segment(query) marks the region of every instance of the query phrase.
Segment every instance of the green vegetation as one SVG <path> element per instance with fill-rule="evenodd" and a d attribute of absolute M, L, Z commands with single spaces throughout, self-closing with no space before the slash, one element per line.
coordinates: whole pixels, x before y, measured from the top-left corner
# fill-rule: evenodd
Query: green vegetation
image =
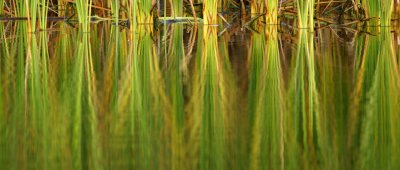
<path fill-rule="evenodd" d="M 145 24 L 153 23 L 153 16 L 152 9 L 154 4 L 154 0 L 133 0 L 133 5 L 131 5 L 133 13 L 131 14 L 135 15 L 132 17 L 137 19 L 135 20 L 139 23 L 147 23 Z M 137 17 L 134 17 L 135 16 Z"/>
<path fill-rule="evenodd" d="M 191 130 L 190 147 L 195 151 L 190 151 L 193 155 L 193 159 L 198 161 L 198 165 L 199 169 L 224 169 L 225 165 L 224 160 L 226 160 L 226 136 L 228 115 L 227 108 L 227 103 L 228 98 L 225 87 L 226 80 L 225 82 L 223 71 L 225 70 L 224 65 L 225 57 L 219 55 L 217 36 L 217 32 L 216 28 L 203 27 L 203 33 L 198 35 L 201 42 L 197 48 L 199 50 L 196 57 L 193 83 L 190 107 L 191 112 L 190 123 Z M 190 169 L 197 167 L 195 163 L 192 163 L 192 167 Z"/>
<path fill-rule="evenodd" d="M 203 3 L 203 14 L 204 24 L 210 25 L 219 23 L 218 22 L 218 7 L 220 7 L 221 1 L 222 0 L 204 0 Z"/>
<path fill-rule="evenodd" d="M 251 1 L 215 0 L 165 0 L 158 10 L 156 0 L 112 0 L 107 2 L 99 0 L 15 0 L 0 0 L 0 140 L 0 169 L 94 169 L 98 170 L 107 169 L 205 169 L 400 169 L 400 83 L 398 30 L 391 27 L 394 2 L 389 0 L 362 1 L 362 6 L 357 7 L 360 0 L 350 1 L 310 0 L 255 0 Z M 356 28 L 347 22 L 360 24 L 367 18 L 371 18 L 366 24 L 374 27 Z M 340 20 L 337 27 L 332 18 Z M 22 21 L 6 20 L 17 17 Z"/>
<path fill-rule="evenodd" d="M 299 28 L 306 28 L 313 29 L 314 27 L 314 12 L 315 0 L 296 0 L 297 4 L 298 25 Z"/>
<path fill-rule="evenodd" d="M 384 169 L 397 168 L 400 166 L 392 161 L 398 161 L 398 144 L 395 143 L 399 136 L 397 122 L 399 117 L 397 112 L 399 105 L 399 98 L 398 94 L 399 86 L 398 67 L 395 61 L 395 56 L 390 36 L 390 32 L 388 28 L 381 28 L 381 36 L 361 39 L 365 50 L 358 59 L 360 63 L 356 69 L 357 85 L 354 94 L 355 97 L 350 121 L 359 121 L 359 124 L 351 125 L 350 138 L 351 149 L 359 150 L 359 154 L 354 156 L 357 161 L 356 168 L 365 169 Z M 374 160 L 372 164 L 371 160 Z"/>
<path fill-rule="evenodd" d="M 375 21 L 370 24 L 372 25 L 376 25 L 389 26 L 390 24 L 392 12 L 394 7 L 393 8 L 394 1 L 390 0 L 372 1 L 364 1 L 366 0 L 362 1 L 363 6 L 368 16 L 374 18 L 373 21 Z"/>
<path fill-rule="evenodd" d="M 274 169 L 284 169 L 285 165 L 284 156 L 284 133 L 283 129 L 284 125 L 283 119 L 286 113 L 284 107 L 285 106 L 283 97 L 284 89 L 281 65 L 279 58 L 279 52 L 277 38 L 277 30 L 275 26 L 266 27 L 266 32 L 259 34 L 253 35 L 251 53 L 249 59 L 250 71 L 250 77 L 249 81 L 250 85 L 249 92 L 249 115 L 251 134 L 250 154 L 248 167 L 252 169 L 269 169 L 267 167 Z"/>
<path fill-rule="evenodd" d="M 249 1 L 251 0 L 188 0 L 190 1 L 176 0 L 172 1 L 168 0 L 134 0 L 130 1 L 124 0 L 114 0 L 106 2 L 99 0 L 57 0 L 50 2 L 46 0 L 32 1 L 21 0 L 13 1 L 9 1 L 1 0 L 2 9 L 1 14 L 12 17 L 25 17 L 30 21 L 28 25 L 28 31 L 32 32 L 36 31 L 37 22 L 39 21 L 41 29 L 45 29 L 45 24 L 48 18 L 54 16 L 54 13 L 61 17 L 69 17 L 75 14 L 80 23 L 91 22 L 95 22 L 93 17 L 108 19 L 114 19 L 116 23 L 120 19 L 124 20 L 128 19 L 133 23 L 148 24 L 152 24 L 156 17 L 193 17 L 196 22 L 198 17 L 201 17 L 206 25 L 211 25 L 218 24 L 219 14 L 226 12 L 241 11 L 243 17 L 246 17 L 246 6 L 250 7 L 250 16 L 254 19 L 259 15 L 265 16 L 267 24 L 278 24 L 277 18 L 290 16 L 290 18 L 296 18 L 297 28 L 314 28 L 315 16 L 319 16 L 317 20 L 326 24 L 333 22 L 328 20 L 339 16 L 340 21 L 335 21 L 342 24 L 344 14 L 350 17 L 352 21 L 357 23 L 366 20 L 371 20 L 373 25 L 380 24 L 386 26 L 390 25 L 391 17 L 396 12 L 394 0 L 385 0 L 381 1 L 373 0 L 369 1 L 361 0 L 337 1 L 325 0 L 271 0 L 267 1 L 257 0 Z M 330 15 L 335 13 L 335 17 Z"/>

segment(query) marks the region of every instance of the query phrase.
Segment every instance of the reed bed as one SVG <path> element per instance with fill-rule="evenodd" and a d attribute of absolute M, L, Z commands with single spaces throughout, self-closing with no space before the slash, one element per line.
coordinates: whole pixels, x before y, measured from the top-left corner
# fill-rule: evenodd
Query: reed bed
<path fill-rule="evenodd" d="M 319 146 L 320 139 L 319 132 L 320 125 L 314 123 L 319 123 L 320 110 L 319 109 L 319 96 L 316 84 L 316 70 L 313 46 L 314 41 L 309 39 L 312 34 L 307 31 L 309 30 L 299 30 L 298 36 L 299 40 L 295 57 L 292 58 L 292 65 L 291 67 L 292 75 L 289 86 L 288 93 L 289 113 L 285 120 L 289 127 L 289 129 L 297 129 L 288 132 L 288 136 L 290 143 L 287 149 L 287 153 L 290 161 L 288 167 L 293 168 L 298 167 L 303 161 L 304 167 L 301 168 L 310 169 L 317 168 L 317 149 Z"/>
<path fill-rule="evenodd" d="M 266 28 L 265 33 L 263 30 L 262 34 L 253 35 L 250 55 L 249 60 L 249 72 L 250 76 L 249 81 L 250 86 L 249 89 L 249 119 L 251 139 L 250 146 L 250 154 L 248 167 L 252 169 L 264 169 L 267 167 L 274 169 L 285 169 L 284 152 L 284 122 L 283 122 L 285 114 L 283 94 L 284 90 L 281 65 L 279 57 L 279 51 L 277 39 L 277 31 L 276 27 L 272 26 Z"/>
<path fill-rule="evenodd" d="M 367 169 L 372 168 L 397 168 L 398 164 L 391 162 L 399 158 L 393 151 L 398 149 L 397 144 L 393 143 L 398 138 L 395 125 L 391 124 L 398 119 L 398 115 L 395 110 L 398 106 L 398 92 L 399 88 L 398 77 L 398 69 L 394 59 L 392 43 L 390 38 L 386 39 L 389 35 L 388 29 L 382 29 L 382 35 L 378 38 L 374 37 L 368 38 L 362 41 L 365 45 L 365 51 L 361 54 L 359 67 L 355 68 L 357 79 L 357 87 L 354 95 L 356 98 L 354 106 L 351 110 L 352 114 L 351 120 L 359 120 L 359 124 L 351 126 L 354 131 L 350 131 L 350 146 L 356 148 L 361 153 L 354 156 L 357 161 L 355 168 Z M 389 91 L 394 91 L 394 94 L 384 94 Z M 374 158 L 374 163 L 368 162 Z M 388 77 L 384 80 L 380 78 Z M 363 107 L 361 103 L 366 103 Z M 392 98 L 388 99 L 389 95 Z"/>
<path fill-rule="evenodd" d="M 227 154 L 226 145 L 227 119 L 228 121 L 227 102 L 227 98 L 223 97 L 226 95 L 225 82 L 223 72 L 224 67 L 222 58 L 219 54 L 217 39 L 217 32 L 216 28 L 204 27 L 203 33 L 198 35 L 200 36 L 202 42 L 198 48 L 198 51 L 196 59 L 195 74 L 192 92 L 191 105 L 190 107 L 192 115 L 190 119 L 192 121 L 189 125 L 191 126 L 190 148 L 194 148 L 191 154 L 193 161 L 191 164 L 193 168 L 199 167 L 201 169 L 222 169 L 226 166 L 225 162 Z"/>
<path fill-rule="evenodd" d="M 314 27 L 314 12 L 315 0 L 297 0 L 297 14 L 299 19 L 298 20 L 298 27 L 301 28 L 306 28 L 313 29 Z"/>
<path fill-rule="evenodd" d="M 399 128 L 400 91 L 398 54 L 390 27 L 369 27 L 365 31 L 376 36 L 358 34 L 346 45 L 352 45 L 351 55 L 343 51 L 342 43 L 347 41 L 336 36 L 349 32 L 350 28 L 332 28 L 328 31 L 314 29 L 322 23 L 321 18 L 342 4 L 353 15 L 357 10 L 341 1 L 326 5 L 331 1 L 298 0 L 276 1 L 188 1 L 164 1 L 164 13 L 174 17 L 194 17 L 192 7 L 202 6 L 201 12 L 197 13 L 203 24 L 166 24 L 161 28 L 151 23 L 157 20 L 157 1 L 149 0 L 117 1 L 102 2 L 98 0 L 54 1 L 14 1 L 0 0 L 1 17 L 26 17 L 24 22 L 0 22 L 0 169 L 359 169 L 400 169 Z M 366 17 L 380 17 L 379 26 L 391 25 L 392 1 L 368 1 L 358 10 L 367 9 Z M 245 4 L 250 10 L 249 22 L 236 26 L 229 22 L 229 10 L 238 10 L 237 4 Z M 68 16 L 69 11 L 56 8 L 68 4 L 76 14 L 69 20 L 75 22 L 54 24 L 50 18 Z M 292 35 L 289 40 L 285 40 L 281 22 L 288 24 L 297 24 L 291 27 Z M 240 42 L 236 30 L 251 31 L 251 37 Z M 229 24 L 231 28 L 224 32 L 221 27 Z M 287 48 L 285 41 L 295 42 Z M 128 22 L 129 30 L 120 24 Z M 295 16 L 287 22 L 286 15 Z M 246 55 L 235 54 L 242 49 Z"/>
<path fill-rule="evenodd" d="M 2 14 L 11 17 L 25 17 L 30 20 L 30 24 L 33 28 L 29 31 L 34 32 L 38 21 L 41 27 L 46 27 L 47 18 L 57 15 L 61 17 L 65 17 L 69 19 L 75 13 L 79 22 L 99 22 L 94 20 L 114 19 L 116 22 L 120 20 L 128 20 L 132 23 L 152 24 L 159 19 L 162 21 L 169 17 L 192 17 L 197 21 L 197 16 L 202 18 L 202 23 L 210 25 L 217 24 L 220 17 L 218 13 L 235 12 L 241 12 L 243 17 L 246 17 L 247 7 L 250 8 L 251 18 L 255 20 L 256 15 L 260 14 L 268 18 L 268 24 L 278 24 L 277 16 L 284 17 L 288 15 L 296 19 L 295 27 L 302 28 L 314 28 L 315 18 L 320 22 L 329 23 L 340 23 L 346 21 L 343 17 L 345 15 L 351 18 L 351 22 L 361 23 L 365 21 L 376 21 L 374 25 L 379 24 L 387 26 L 390 25 L 391 16 L 396 14 L 397 3 L 391 0 L 377 1 L 344 0 L 342 1 L 320 0 L 278 0 L 264 1 L 256 0 L 252 1 L 242 0 L 206 1 L 208 0 L 196 1 L 192 0 L 186 1 L 178 0 L 174 1 L 164 0 L 149 0 L 141 1 L 113 0 L 109 2 L 105 2 L 98 0 L 41 0 L 36 3 L 22 0 L 14 1 L 8 1 L 2 0 Z M 339 17 L 340 21 L 334 21 L 335 17 Z M 261 11 L 264 13 L 254 13 L 254 11 Z M 200 11 L 198 7 L 201 7 Z"/>

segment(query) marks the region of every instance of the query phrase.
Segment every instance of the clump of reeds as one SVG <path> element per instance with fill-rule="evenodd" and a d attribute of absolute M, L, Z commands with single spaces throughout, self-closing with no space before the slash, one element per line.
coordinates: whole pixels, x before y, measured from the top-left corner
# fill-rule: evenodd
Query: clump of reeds
<path fill-rule="evenodd" d="M 189 109 L 192 114 L 191 114 L 189 123 L 190 133 L 188 148 L 190 148 L 190 165 L 191 169 L 198 167 L 201 169 L 225 169 L 229 150 L 227 150 L 227 138 L 229 118 L 228 112 L 229 104 L 228 88 L 226 89 L 228 82 L 225 77 L 230 74 L 226 72 L 227 70 L 228 57 L 220 55 L 217 36 L 217 28 L 209 27 L 203 27 L 203 32 L 198 34 L 202 42 L 203 43 L 198 43 L 194 74 L 191 91 L 191 95 Z"/>
<path fill-rule="evenodd" d="M 296 0 L 297 7 L 298 25 L 299 28 L 306 28 L 313 29 L 314 27 L 314 12 L 315 0 Z"/>
<path fill-rule="evenodd" d="M 220 6 L 221 2 L 220 0 L 204 0 L 203 3 L 203 16 L 204 24 L 210 25 L 219 23 L 218 22 L 218 7 Z"/>
<path fill-rule="evenodd" d="M 251 150 L 248 164 L 250 169 L 262 169 L 262 167 L 270 167 L 274 169 L 280 169 L 285 167 L 284 154 L 284 143 L 283 139 L 284 131 L 283 121 L 284 115 L 283 84 L 281 73 L 281 65 L 279 55 L 279 51 L 277 39 L 277 28 L 273 26 L 269 26 L 260 34 L 256 34 L 252 36 L 251 54 L 249 58 L 249 63 L 250 85 L 248 95 L 249 93 L 249 115 L 251 134 L 251 141 L 250 146 Z"/>
<path fill-rule="evenodd" d="M 392 161 L 398 160 L 398 155 L 395 151 L 399 149 L 394 139 L 398 139 L 397 126 L 394 122 L 398 121 L 398 115 L 396 111 L 399 107 L 399 98 L 398 94 L 399 88 L 399 82 L 398 67 L 395 61 L 392 44 L 390 36 L 390 30 L 386 28 L 381 30 L 382 35 L 379 37 L 373 37 L 366 42 L 366 52 L 364 57 L 359 60 L 363 60 L 357 75 L 360 80 L 362 86 L 358 86 L 361 94 L 361 100 L 356 100 L 360 102 L 364 101 L 366 104 L 365 106 L 357 109 L 356 117 L 360 121 L 359 132 L 361 134 L 358 139 L 356 134 L 352 133 L 353 142 L 359 141 L 360 145 L 359 148 L 360 152 L 356 158 L 358 161 L 357 167 L 363 169 L 371 168 L 374 169 L 390 169 L 399 166 Z"/>
<path fill-rule="evenodd" d="M 316 72 L 314 50 L 314 41 L 310 38 L 314 36 L 306 30 L 299 30 L 299 43 L 297 46 L 297 51 L 292 60 L 292 73 L 288 92 L 290 97 L 288 100 L 289 115 L 287 117 L 288 129 L 297 129 L 288 132 L 289 137 L 291 138 L 287 153 L 289 157 L 290 163 L 287 167 L 298 166 L 301 161 L 306 162 L 303 168 L 308 169 L 317 166 L 316 150 L 318 147 L 318 143 L 314 140 L 318 140 L 319 136 L 317 134 L 319 130 L 319 126 L 318 122 L 319 116 L 318 91 L 316 85 Z"/>
<path fill-rule="evenodd" d="M 131 6 L 133 9 L 133 13 L 136 19 L 137 23 L 145 23 L 150 24 L 148 23 L 153 23 L 153 15 L 152 11 L 155 0 L 134 0 L 132 5 Z"/>
<path fill-rule="evenodd" d="M 393 7 L 394 1 L 390 0 L 384 0 L 380 1 L 363 1 L 363 3 L 362 4 L 366 12 L 367 16 L 373 19 L 371 25 L 376 25 L 389 26 L 391 21 L 392 11 L 393 13 Z"/>

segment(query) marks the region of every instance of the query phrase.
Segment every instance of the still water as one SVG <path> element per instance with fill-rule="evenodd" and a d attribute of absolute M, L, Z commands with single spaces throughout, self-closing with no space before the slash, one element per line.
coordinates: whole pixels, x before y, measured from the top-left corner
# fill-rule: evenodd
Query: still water
<path fill-rule="evenodd" d="M 83 33 L 67 24 L 56 23 L 46 31 L 25 33 L 26 23 L 0 23 L 0 68 L 0 169 L 400 169 L 400 97 L 398 35 L 392 28 L 362 28 L 328 27 L 314 30 L 296 29 L 280 26 L 267 26 L 250 29 L 235 25 L 226 28 L 213 26 L 172 24 L 164 26 L 143 25 L 128 29 L 107 24 L 92 25 L 89 33 Z"/>

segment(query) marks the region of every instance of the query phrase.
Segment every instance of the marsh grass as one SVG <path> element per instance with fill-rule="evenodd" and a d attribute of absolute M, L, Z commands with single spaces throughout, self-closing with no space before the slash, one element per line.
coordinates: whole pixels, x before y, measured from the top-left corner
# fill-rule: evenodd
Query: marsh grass
<path fill-rule="evenodd" d="M 374 53 L 370 53 L 365 56 L 365 64 L 369 60 L 374 63 L 374 67 L 370 67 L 365 70 L 365 74 L 372 74 L 372 77 L 369 88 L 365 88 L 366 104 L 365 112 L 361 112 L 364 116 L 361 120 L 360 153 L 359 160 L 360 158 L 360 168 L 392 168 L 396 167 L 392 161 L 396 160 L 398 156 L 394 151 L 398 148 L 396 143 L 394 142 L 398 137 L 396 131 L 397 125 L 392 124 L 398 119 L 397 112 L 399 105 L 399 98 L 398 93 L 399 89 L 398 74 L 398 69 L 395 60 L 390 35 L 389 29 L 382 29 L 382 34 L 380 38 L 371 38 L 368 45 L 370 45 Z M 369 160 L 375 160 L 375 163 L 371 164 Z M 371 73 L 366 72 L 371 69 Z"/>
<path fill-rule="evenodd" d="M 390 30 L 383 28 L 369 28 L 372 33 L 379 32 L 378 36 L 356 36 L 354 64 L 339 48 L 340 40 L 332 42 L 332 46 L 317 48 L 319 41 L 315 44 L 313 29 L 294 30 L 297 34 L 295 53 L 285 57 L 280 48 L 278 29 L 274 26 L 263 26 L 278 23 L 278 1 L 254 1 L 251 5 L 252 14 L 268 13 L 253 25 L 260 33 L 253 33 L 250 41 L 247 70 L 244 77 L 239 77 L 238 68 L 232 68 L 231 59 L 235 60 L 235 40 L 231 34 L 218 35 L 218 27 L 194 27 L 190 36 L 197 34 L 197 47 L 193 48 L 195 41 L 187 48 L 186 44 L 187 26 L 178 24 L 165 26 L 164 32 L 155 32 L 153 25 L 137 26 L 141 23 L 151 23 L 153 19 L 151 9 L 154 1 L 111 1 L 106 3 L 112 12 L 113 21 L 95 25 L 90 25 L 90 17 L 98 14 L 88 4 L 101 4 L 97 0 L 76 0 L 79 24 L 77 30 L 64 24 L 55 27 L 46 17 L 50 12 L 48 1 L 40 0 L 38 5 L 32 1 L 17 1 L 15 15 L 23 17 L 29 16 L 29 21 L 12 24 L 0 24 L 0 150 L 0 169 L 222 169 L 398 169 L 400 160 L 398 142 L 400 138 L 399 123 L 400 86 L 398 64 L 395 57 Z M 313 28 L 313 1 L 296 1 L 299 12 L 299 28 Z M 212 24 L 222 23 L 217 16 L 218 8 L 227 1 L 205 1 L 204 5 L 205 23 Z M 125 30 L 110 24 L 126 17 L 132 21 L 131 30 Z M 174 18 L 183 15 L 184 1 L 172 1 Z M 376 13 L 383 17 L 381 26 L 388 22 L 389 15 L 381 10 L 390 8 L 382 5 L 377 13 L 373 8 L 369 14 Z M 337 66 L 350 67 L 355 71 L 351 77 L 347 71 Z M 51 27 L 58 31 L 39 32 Z M 128 15 L 121 9 L 127 5 Z M 336 32 L 326 39 L 334 39 Z M 157 40 L 157 34 L 165 34 Z M 156 46 L 158 40 L 162 46 Z M 247 44 L 239 47 L 248 48 Z"/>
<path fill-rule="evenodd" d="M 163 46 L 170 49 L 167 49 L 168 53 L 163 55 L 167 56 L 167 62 L 165 74 L 165 80 L 166 84 L 167 96 L 170 102 L 172 113 L 171 118 L 172 122 L 171 145 L 171 153 L 173 157 L 171 160 L 172 164 L 171 166 L 175 169 L 185 169 L 187 166 L 184 161 L 185 159 L 184 140 L 186 128 L 185 121 L 186 113 L 185 115 L 184 88 L 184 76 L 182 71 L 184 66 L 185 56 L 184 41 L 183 43 L 184 34 L 184 30 L 183 25 L 172 25 L 171 28 L 171 38 L 169 42 L 168 41 L 169 46 Z"/>
<path fill-rule="evenodd" d="M 314 12 L 315 0 L 296 0 L 297 9 L 298 23 L 298 28 L 302 29 L 303 28 L 313 29 L 314 27 Z"/>
<path fill-rule="evenodd" d="M 228 58 L 220 55 L 219 50 L 217 36 L 217 29 L 215 28 L 205 26 L 198 35 L 202 43 L 198 43 L 194 72 L 194 76 L 192 81 L 190 102 L 188 108 L 192 114 L 189 119 L 190 135 L 190 145 L 187 147 L 192 148 L 190 154 L 192 163 L 190 162 L 191 168 L 199 167 L 199 169 L 224 169 L 226 165 L 225 159 L 226 160 L 228 151 L 226 149 L 227 145 L 226 134 L 229 131 L 227 127 L 229 122 L 228 107 L 229 94 L 226 88 L 227 82 L 224 74 L 227 69 L 225 63 L 229 62 Z"/>
<path fill-rule="evenodd" d="M 296 54 L 292 59 L 292 64 L 291 69 L 292 73 L 290 81 L 288 95 L 289 95 L 288 102 L 289 114 L 286 118 L 288 129 L 295 129 L 297 130 L 287 132 L 290 138 L 286 140 L 290 141 L 288 148 L 288 152 L 285 153 L 288 154 L 290 162 L 288 166 L 290 168 L 301 165 L 300 162 L 304 162 L 301 167 L 307 169 L 312 168 L 316 168 L 317 164 L 316 153 L 316 149 L 318 146 L 320 129 L 319 128 L 320 125 L 314 123 L 319 123 L 319 113 L 318 92 L 316 86 L 316 71 L 314 53 L 314 44 L 312 38 L 312 34 L 306 30 L 299 30 L 298 34 L 299 40 Z"/>
<path fill-rule="evenodd" d="M 363 3 L 362 4 L 366 12 L 369 17 L 373 18 L 373 21 L 369 24 L 374 26 L 378 25 L 385 26 L 390 26 L 391 22 L 391 18 L 394 6 L 394 1 L 388 0 L 383 0 L 381 1 L 363 1 Z"/>
<path fill-rule="evenodd" d="M 150 26 L 146 25 L 139 27 L 138 34 L 139 32 L 137 49 L 132 57 L 132 100 L 132 116 L 131 120 L 132 130 L 135 140 L 132 146 L 136 156 L 134 160 L 135 167 L 141 167 L 141 169 L 153 169 L 164 164 L 163 152 L 166 146 L 162 145 L 159 141 L 166 138 L 166 129 L 162 128 L 168 125 L 166 121 L 167 112 L 163 109 L 169 108 L 165 104 L 166 97 L 165 88 L 159 66 L 159 58 L 157 58 L 154 43 L 151 38 L 151 31 L 145 31 L 148 30 L 152 30 Z"/>
<path fill-rule="evenodd" d="M 137 23 L 143 23 L 148 24 L 153 23 L 153 17 L 152 8 L 155 2 L 154 0 L 134 0 L 133 2 L 134 4 L 132 5 L 133 9 L 132 11 L 134 11 L 133 13 L 135 16 Z"/>
<path fill-rule="evenodd" d="M 318 44 L 316 52 L 321 54 L 316 58 L 319 77 L 318 89 L 320 93 L 320 107 L 321 109 L 319 123 L 320 121 L 320 145 L 318 157 L 322 159 L 319 168 L 324 169 L 330 167 L 334 167 L 334 169 L 350 168 L 348 166 L 352 159 L 344 159 L 345 155 L 352 155 L 347 148 L 348 133 L 349 129 L 345 128 L 348 122 L 348 116 L 346 113 L 350 106 L 349 104 L 351 100 L 349 99 L 351 87 L 352 74 L 351 73 L 352 69 L 345 66 L 348 61 L 344 52 L 339 50 L 341 44 L 340 40 L 333 40 L 330 45 L 322 44 Z M 335 35 L 327 31 L 322 31 L 319 33 L 327 39 L 331 38 L 334 39 Z"/>
<path fill-rule="evenodd" d="M 279 52 L 277 38 L 277 28 L 272 26 L 266 28 L 265 32 L 253 35 L 252 48 L 249 60 L 249 71 L 250 77 L 249 81 L 250 85 L 249 92 L 249 109 L 251 136 L 249 166 L 252 169 L 265 169 L 268 167 L 274 169 L 279 169 L 284 168 L 284 159 L 283 155 L 284 145 L 283 137 L 284 133 L 283 124 L 284 111 L 283 88 L 283 83 L 281 69 L 281 65 L 279 57 Z"/>
<path fill-rule="evenodd" d="M 218 7 L 220 6 L 221 2 L 220 0 L 204 0 L 203 3 L 203 16 L 204 24 L 208 25 L 217 24 L 218 22 Z"/>
<path fill-rule="evenodd" d="M 7 117 L 5 106 L 4 108 L 5 98 L 5 93 L 3 92 L 6 86 L 7 85 L 4 85 L 6 81 L 3 74 L 5 69 L 3 65 L 4 61 L 7 56 L 7 49 L 4 48 L 7 47 L 7 41 L 3 41 L 0 45 L 1 49 L 0 52 L 1 56 L 6 56 L 4 57 L 0 57 L 0 83 L 1 81 L 0 88 L 0 150 L 4 151 L 0 154 L 0 168 L 4 168 L 6 163 L 6 156 L 7 150 L 5 146 L 7 137 L 6 132 L 7 128 L 6 127 L 6 115 Z M 4 28 L 2 24 L 0 24 L 0 39 L 3 39 L 4 35 L 5 35 L 4 30 Z M 0 9 L 3 9 L 3 1 L 0 1 Z M 1 16 L 2 12 L 0 12 Z"/>

